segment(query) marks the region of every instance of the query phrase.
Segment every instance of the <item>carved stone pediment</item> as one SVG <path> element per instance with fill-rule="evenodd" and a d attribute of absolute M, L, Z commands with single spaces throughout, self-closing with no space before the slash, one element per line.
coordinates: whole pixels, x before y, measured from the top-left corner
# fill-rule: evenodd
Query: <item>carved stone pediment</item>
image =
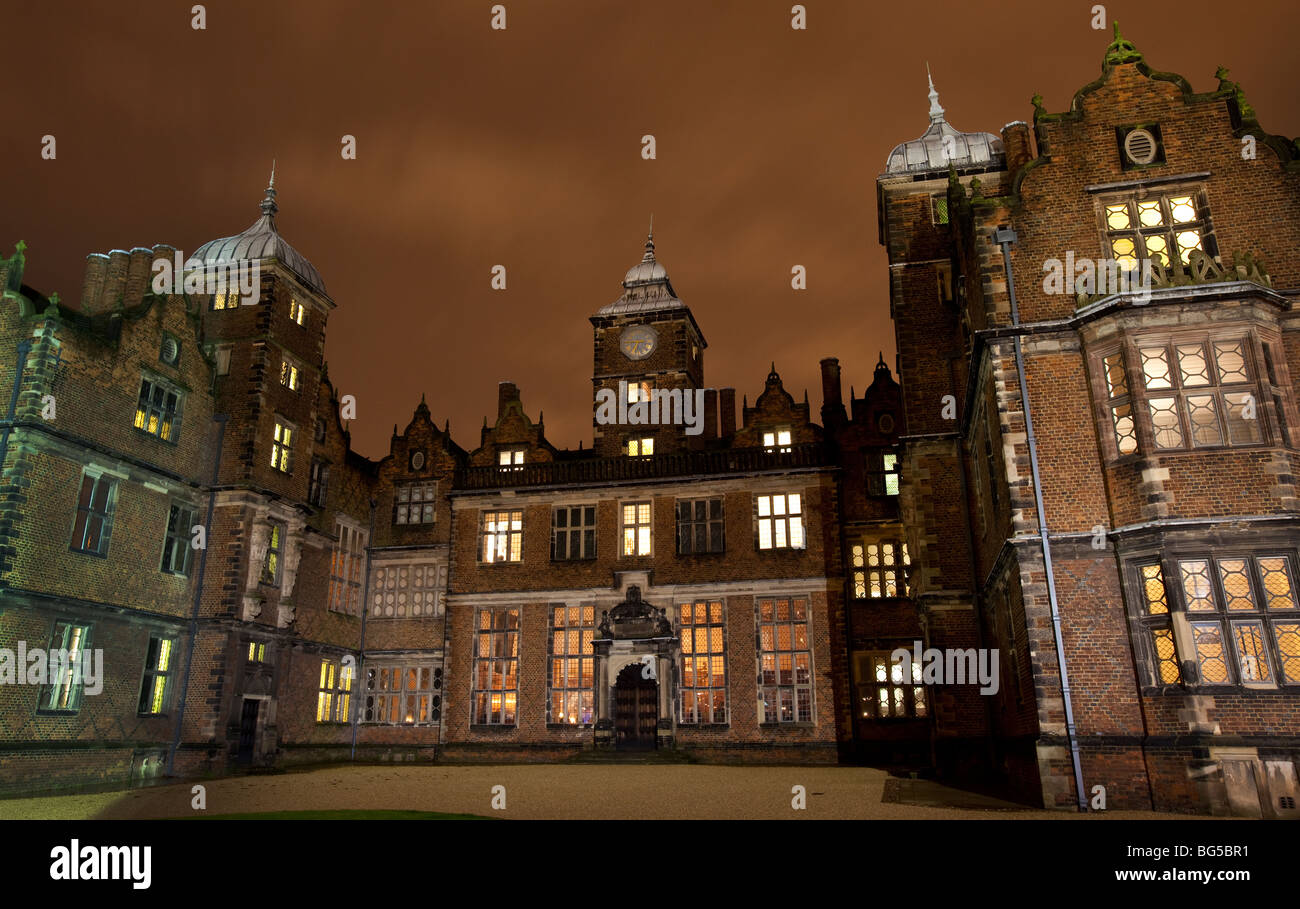
<path fill-rule="evenodd" d="M 631 585 L 628 589 L 626 599 L 607 612 L 602 614 L 602 621 L 599 627 L 599 637 L 613 639 L 642 639 L 672 637 L 672 624 L 667 618 L 665 609 L 657 608 L 642 599 L 639 585 Z"/>

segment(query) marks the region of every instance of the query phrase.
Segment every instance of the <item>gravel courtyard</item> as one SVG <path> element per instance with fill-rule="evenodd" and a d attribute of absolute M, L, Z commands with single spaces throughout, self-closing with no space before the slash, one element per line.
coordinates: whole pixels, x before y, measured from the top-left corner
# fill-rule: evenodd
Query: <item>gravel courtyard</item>
<path fill-rule="evenodd" d="M 255 812 L 352 809 L 433 811 L 516 819 L 857 819 L 1057 818 L 1099 817 L 1169 819 L 1175 815 L 1128 811 L 1086 815 L 1029 809 L 922 781 L 892 780 L 884 771 L 857 767 L 807 767 L 566 764 L 562 765 L 444 765 L 430 766 L 348 765 L 274 774 L 225 778 L 205 782 L 208 816 Z M 193 817 L 191 782 L 130 791 L 0 800 L 0 819 L 127 819 Z M 800 784 L 806 791 L 806 810 L 792 809 L 792 788 Z M 505 810 L 493 809 L 493 787 L 505 786 Z M 888 785 L 889 796 L 902 801 L 882 801 Z"/>

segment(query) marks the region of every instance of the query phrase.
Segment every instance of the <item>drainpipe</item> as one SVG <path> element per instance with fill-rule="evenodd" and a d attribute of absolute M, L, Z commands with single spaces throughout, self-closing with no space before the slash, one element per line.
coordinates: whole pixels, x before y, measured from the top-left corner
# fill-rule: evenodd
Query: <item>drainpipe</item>
<path fill-rule="evenodd" d="M 366 548 L 365 577 L 363 585 L 361 624 L 356 683 L 354 682 L 352 702 L 353 706 L 351 754 L 350 760 L 355 761 L 357 738 L 362 695 L 359 686 L 362 680 L 366 626 L 369 599 L 368 597 L 372 552 L 374 541 L 376 499 L 372 497 L 369 501 L 369 529 L 368 544 Z"/>
<path fill-rule="evenodd" d="M 196 639 L 206 565 L 209 549 L 205 544 L 199 560 L 199 566 L 189 627 L 189 639 L 172 743 L 168 753 L 166 776 L 174 776 L 174 762 L 180 743 Z M 218 427 L 212 478 L 205 524 L 205 534 L 210 534 L 214 514 L 216 489 L 218 483 L 224 436 L 228 415 L 216 414 L 213 418 Z"/>
<path fill-rule="evenodd" d="M 1084 789 L 1077 735 L 1071 701 L 1071 696 L 1051 552 L 1049 532 L 1042 493 L 1036 443 L 1028 394 L 1020 334 L 1016 333 L 1013 339 L 1018 382 L 1024 413 L 1027 446 L 1029 452 L 1040 541 L 1043 553 L 1055 647 L 1059 670 L 1066 725 L 1066 733 L 1076 788 L 1078 811 L 1087 812 L 1087 801 Z M 1018 241 L 1014 230 L 1004 227 L 994 231 L 993 240 L 1001 246 L 1011 311 L 1012 327 L 1019 327 L 1020 323 L 1010 256 L 1010 246 Z"/>

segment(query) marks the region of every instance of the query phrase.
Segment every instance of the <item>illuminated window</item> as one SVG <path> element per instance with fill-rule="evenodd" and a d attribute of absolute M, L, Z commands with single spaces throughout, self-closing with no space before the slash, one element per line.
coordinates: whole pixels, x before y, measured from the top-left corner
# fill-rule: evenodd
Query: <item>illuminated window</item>
<path fill-rule="evenodd" d="M 170 637 L 150 636 L 138 704 L 138 714 L 143 715 L 162 715 L 168 707 L 175 641 Z"/>
<path fill-rule="evenodd" d="M 851 555 L 854 597 L 860 599 L 907 596 L 909 592 L 910 574 L 910 557 L 906 543 L 896 540 L 856 544 L 851 547 Z"/>
<path fill-rule="evenodd" d="M 446 566 L 433 562 L 390 564 L 374 569 L 370 615 L 373 619 L 430 616 L 442 614 L 442 594 L 446 579 Z"/>
<path fill-rule="evenodd" d="M 306 317 L 306 307 L 295 297 L 291 297 L 289 311 L 291 320 L 300 326 L 305 325 Z"/>
<path fill-rule="evenodd" d="M 211 310 L 224 310 L 237 308 L 241 303 L 241 293 L 237 288 L 220 293 L 214 294 L 212 298 Z"/>
<path fill-rule="evenodd" d="M 481 532 L 481 561 L 486 563 L 505 562 L 520 562 L 522 557 L 522 510 L 483 512 Z"/>
<path fill-rule="evenodd" d="M 627 453 L 629 457 L 645 457 L 652 456 L 654 452 L 654 440 L 651 436 L 644 438 L 636 438 L 628 439 L 627 444 Z"/>
<path fill-rule="evenodd" d="M 178 390 L 156 379 L 142 379 L 134 421 L 134 426 L 164 441 L 175 442 L 179 435 L 182 401 L 182 395 Z"/>
<path fill-rule="evenodd" d="M 859 717 L 865 719 L 918 718 L 927 716 L 927 704 L 920 663 L 909 660 L 910 668 L 906 670 L 903 661 L 895 663 L 888 652 L 854 653 L 854 668 L 856 679 Z"/>
<path fill-rule="evenodd" d="M 791 451 L 792 432 L 787 426 L 762 433 L 762 443 L 764 448 L 770 451 L 778 450 L 783 453 L 787 453 Z"/>
<path fill-rule="evenodd" d="M 867 474 L 868 494 L 874 496 L 898 496 L 900 486 L 897 452 L 878 450 L 867 451 Z"/>
<path fill-rule="evenodd" d="M 680 605 L 682 679 L 679 689 L 679 724 L 722 724 L 727 722 L 727 694 L 724 607 L 721 601 L 701 601 Z"/>
<path fill-rule="evenodd" d="M 352 666 L 335 663 L 329 660 L 322 660 L 320 666 L 320 675 L 316 719 L 317 723 L 346 723 L 350 721 L 350 694 L 352 689 L 353 671 Z"/>
<path fill-rule="evenodd" d="M 755 496 L 758 543 L 758 548 L 764 550 L 778 548 L 803 549 L 806 545 L 800 493 Z"/>
<path fill-rule="evenodd" d="M 760 674 L 759 721 L 764 723 L 812 722 L 812 672 L 807 599 L 802 598 L 759 599 L 756 608 L 758 613 Z"/>
<path fill-rule="evenodd" d="M 281 385 L 288 388 L 293 391 L 298 391 L 300 383 L 300 370 L 297 364 L 288 358 L 283 358 L 281 363 L 280 380 Z"/>
<path fill-rule="evenodd" d="M 1258 443 L 1263 439 L 1261 409 L 1248 360 L 1246 339 L 1236 338 L 1227 340 L 1199 341 L 1138 347 L 1155 448 L 1175 449 L 1227 445 L 1244 445 Z"/>
<path fill-rule="evenodd" d="M 1274 687 L 1278 684 L 1300 684 L 1300 653 L 1296 652 L 1298 620 L 1292 558 L 1282 555 L 1223 555 L 1178 560 L 1179 581 L 1202 685 L 1243 684 L 1252 687 Z"/>
<path fill-rule="evenodd" d="M 551 559 L 557 561 L 594 559 L 596 555 L 596 510 L 594 505 L 560 506 L 553 509 Z"/>
<path fill-rule="evenodd" d="M 81 486 L 70 547 L 74 551 L 103 556 L 107 554 L 113 524 L 117 492 L 117 479 L 108 476 L 85 474 Z"/>
<path fill-rule="evenodd" d="M 1213 257 L 1217 252 L 1213 244 L 1208 209 L 1201 194 L 1150 195 L 1140 200 L 1136 198 L 1119 199 L 1104 203 L 1105 232 L 1110 257 L 1127 270 L 1137 269 L 1141 259 L 1159 260 L 1166 268 L 1173 263 L 1175 255 L 1186 266 L 1193 250 L 1199 250 Z"/>
<path fill-rule="evenodd" d="M 721 553 L 725 550 L 724 500 L 721 496 L 708 498 L 681 500 L 677 501 L 677 538 L 679 554 Z"/>
<path fill-rule="evenodd" d="M 549 656 L 548 709 L 547 721 L 554 724 L 579 725 L 591 725 L 594 721 L 594 653 L 592 646 L 595 630 L 595 608 L 591 606 L 557 606 L 552 608 Z"/>
<path fill-rule="evenodd" d="M 187 505 L 172 503 L 170 506 L 163 547 L 161 570 L 168 573 L 186 576 L 189 574 L 193 549 L 191 542 L 192 529 L 195 525 L 195 510 Z"/>
<path fill-rule="evenodd" d="M 1105 381 L 1107 397 L 1107 409 L 1118 452 L 1121 456 L 1131 454 L 1138 450 L 1137 440 L 1132 401 L 1122 352 L 1117 350 L 1101 358 L 1102 373 Z"/>
<path fill-rule="evenodd" d="M 281 562 L 284 532 L 284 525 L 277 523 L 271 523 L 267 535 L 266 549 L 263 555 L 260 576 L 260 583 L 276 586 L 280 585 L 281 573 Z"/>
<path fill-rule="evenodd" d="M 630 381 L 626 383 L 626 396 L 628 404 L 633 404 L 641 402 L 649 402 L 652 397 L 653 386 L 651 382 L 647 381 Z"/>
<path fill-rule="evenodd" d="M 519 616 L 518 608 L 479 609 L 477 620 L 472 698 L 474 723 L 486 725 L 515 725 L 518 694 Z"/>
<path fill-rule="evenodd" d="M 318 507 L 323 507 L 326 502 L 330 469 L 330 465 L 322 459 L 313 457 L 311 466 L 309 482 L 308 499 L 309 503 Z"/>
<path fill-rule="evenodd" d="M 277 417 L 275 421 L 271 454 L 271 466 L 284 473 L 292 473 L 292 446 L 295 429 L 292 425 Z"/>
<path fill-rule="evenodd" d="M 251 663 L 260 664 L 266 662 L 266 644 L 262 642 L 249 641 L 247 656 L 247 662 Z"/>
<path fill-rule="evenodd" d="M 1158 561 L 1137 566 L 1138 579 L 1142 609 L 1142 623 L 1146 636 L 1146 644 L 1150 649 L 1151 683 L 1157 685 L 1173 685 L 1182 683 L 1181 670 L 1170 620 L 1169 599 L 1162 566 Z"/>
<path fill-rule="evenodd" d="M 647 502 L 622 504 L 621 509 L 622 556 L 650 556 L 652 551 L 651 503 Z"/>
<path fill-rule="evenodd" d="M 340 521 L 335 523 L 336 540 L 332 555 L 329 596 L 329 610 L 357 615 L 360 611 L 362 574 L 365 550 L 368 540 L 368 531 Z"/>
<path fill-rule="evenodd" d="M 441 716 L 442 668 L 433 665 L 373 664 L 368 662 L 365 671 L 365 692 L 360 722 L 377 725 L 429 725 L 437 723 Z"/>
<path fill-rule="evenodd" d="M 524 463 L 525 449 L 521 447 L 513 447 L 509 448 L 503 448 L 498 450 L 498 467 L 502 469 L 516 470 L 521 470 Z"/>
<path fill-rule="evenodd" d="M 939 225 L 945 225 L 949 224 L 949 216 L 948 199 L 946 193 L 937 193 L 931 195 L 931 207 L 932 223 Z"/>
<path fill-rule="evenodd" d="M 53 660 L 47 668 L 48 683 L 42 687 L 38 702 L 38 712 L 76 713 L 79 709 L 82 698 L 85 680 L 81 668 L 83 654 L 90 646 L 90 625 L 61 622 L 55 624 L 50 650 L 58 653 L 57 666 Z"/>
<path fill-rule="evenodd" d="M 393 524 L 411 524 L 434 523 L 436 514 L 436 481 L 417 481 L 396 484 L 394 491 L 394 503 Z"/>

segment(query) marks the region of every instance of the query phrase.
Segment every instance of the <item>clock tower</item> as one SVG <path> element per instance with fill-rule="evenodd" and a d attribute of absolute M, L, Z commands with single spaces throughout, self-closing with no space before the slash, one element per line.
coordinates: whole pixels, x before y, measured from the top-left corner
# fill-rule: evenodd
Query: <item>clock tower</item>
<path fill-rule="evenodd" d="M 694 390 L 703 388 L 703 351 L 707 344 L 689 308 L 677 297 L 663 265 L 656 260 L 652 231 L 646 239 L 644 258 L 625 274 L 622 297 L 600 309 L 591 319 L 594 329 L 593 409 L 594 450 L 601 456 L 649 456 L 699 447 L 704 437 L 686 434 L 678 402 L 695 407 Z M 656 393 L 675 390 L 681 395 L 659 395 L 659 407 L 635 406 L 652 402 Z M 618 407 L 597 406 L 612 399 Z M 662 405 L 672 399 L 672 412 Z"/>

